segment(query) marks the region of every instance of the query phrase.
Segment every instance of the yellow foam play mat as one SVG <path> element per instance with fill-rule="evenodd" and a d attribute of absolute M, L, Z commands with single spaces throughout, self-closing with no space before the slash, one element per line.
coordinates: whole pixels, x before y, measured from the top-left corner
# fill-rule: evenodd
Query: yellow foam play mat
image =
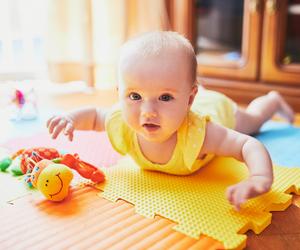
<path fill-rule="evenodd" d="M 140 170 L 132 160 L 126 157 L 119 161 L 117 165 L 108 169 L 104 169 L 107 179 L 106 183 L 96 186 L 102 191 L 99 195 L 111 201 L 124 200 L 134 205 L 136 212 L 146 217 L 153 218 L 157 215 L 168 219 L 176 224 L 174 229 L 190 237 L 197 239 L 203 236 L 208 236 L 221 242 L 226 249 L 243 249 L 246 245 L 246 231 L 252 230 L 257 234 L 263 231 L 271 222 L 272 215 L 269 211 L 283 211 L 292 203 L 292 193 L 300 194 L 300 169 L 274 166 L 274 183 L 270 192 L 259 197 L 249 200 L 242 208 L 240 212 L 235 211 L 224 196 L 227 187 L 247 177 L 248 172 L 245 165 L 231 158 L 218 157 L 196 173 L 188 176 L 175 176 L 157 172 Z"/>

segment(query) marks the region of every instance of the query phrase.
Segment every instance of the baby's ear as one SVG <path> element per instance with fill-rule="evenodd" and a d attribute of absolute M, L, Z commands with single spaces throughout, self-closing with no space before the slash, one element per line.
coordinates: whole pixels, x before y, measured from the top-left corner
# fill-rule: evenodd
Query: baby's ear
<path fill-rule="evenodd" d="M 189 105 L 190 107 L 193 103 L 195 97 L 198 91 L 198 85 L 196 84 L 194 84 L 192 89 L 191 92 L 189 99 Z"/>

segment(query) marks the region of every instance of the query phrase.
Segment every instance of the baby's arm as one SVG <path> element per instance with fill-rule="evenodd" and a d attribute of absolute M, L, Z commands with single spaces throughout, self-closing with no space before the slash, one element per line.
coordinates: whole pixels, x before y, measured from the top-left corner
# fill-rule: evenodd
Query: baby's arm
<path fill-rule="evenodd" d="M 208 122 L 206 128 L 206 135 L 200 155 L 211 153 L 222 156 L 230 156 L 245 162 L 249 170 L 249 176 L 246 180 L 231 186 L 227 190 L 227 197 L 231 204 L 233 204 L 238 211 L 241 204 L 245 202 L 247 199 L 255 197 L 270 190 L 273 180 L 273 174 L 272 163 L 269 154 L 264 146 L 259 141 L 254 138 L 249 136 L 213 123 L 214 122 Z"/>
<path fill-rule="evenodd" d="M 50 134 L 51 134 L 53 139 L 56 139 L 58 135 L 62 132 L 68 137 L 71 142 L 73 139 L 73 134 L 74 130 L 90 130 L 103 131 L 105 128 L 104 123 L 105 125 L 105 117 L 109 109 L 91 108 L 81 108 L 83 109 L 78 109 L 67 113 L 63 115 L 59 115 L 51 117 L 47 122 L 47 126 Z"/>

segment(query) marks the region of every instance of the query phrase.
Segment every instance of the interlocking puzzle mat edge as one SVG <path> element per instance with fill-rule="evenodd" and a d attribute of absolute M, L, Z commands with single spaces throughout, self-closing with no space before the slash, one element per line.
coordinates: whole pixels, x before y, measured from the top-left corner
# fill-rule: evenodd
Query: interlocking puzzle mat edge
<path fill-rule="evenodd" d="M 232 159 L 220 157 L 214 160 L 207 166 L 194 175 L 181 177 L 167 175 L 149 171 L 142 171 L 137 168 L 132 161 L 127 158 L 122 160 L 115 167 L 105 170 L 107 178 L 107 182 L 97 187 L 102 191 L 101 196 L 111 201 L 124 200 L 134 205 L 137 213 L 152 218 L 157 214 L 178 224 L 173 229 L 197 239 L 201 235 L 206 235 L 220 241 L 228 249 L 240 249 L 246 246 L 246 237 L 244 233 L 249 230 L 253 230 L 257 234 L 263 231 L 271 222 L 271 215 L 270 211 L 281 211 L 286 209 L 291 203 L 292 199 L 292 195 L 286 193 L 293 192 L 299 194 L 300 178 L 300 169 L 274 167 L 275 179 L 274 184 L 271 191 L 263 196 L 252 199 L 245 204 L 240 213 L 235 211 L 226 200 L 224 195 L 226 187 L 241 180 L 247 176 L 247 170 L 244 164 Z M 196 191 L 201 188 L 205 191 L 208 201 L 205 199 L 199 202 L 199 195 Z M 196 215 L 194 210 L 191 211 L 189 206 L 195 206 L 197 211 L 202 211 Z M 176 190 L 176 187 L 181 187 L 181 192 L 169 192 L 169 190 Z M 176 208 L 177 203 L 184 207 L 184 214 L 182 208 Z M 162 203 L 156 203 L 159 199 Z M 211 213 L 204 213 L 207 211 Z"/>

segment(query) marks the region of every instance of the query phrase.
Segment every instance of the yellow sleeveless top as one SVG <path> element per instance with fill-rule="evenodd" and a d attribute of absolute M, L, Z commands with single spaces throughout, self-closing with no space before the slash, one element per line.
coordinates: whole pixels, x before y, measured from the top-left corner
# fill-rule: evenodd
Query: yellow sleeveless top
<path fill-rule="evenodd" d="M 197 95 L 195 99 L 203 99 L 201 100 L 195 100 L 190 112 L 188 114 L 181 126 L 177 132 L 177 143 L 174 149 L 171 159 L 165 164 L 159 164 L 149 161 L 143 154 L 138 143 L 137 134 L 124 122 L 120 108 L 112 111 L 106 118 L 105 127 L 109 138 L 112 145 L 116 151 L 123 155 L 129 154 L 139 166 L 143 169 L 165 172 L 166 173 L 178 175 L 186 175 L 194 172 L 203 166 L 213 158 L 213 155 L 207 155 L 202 159 L 197 159 L 205 138 L 206 123 L 211 120 L 229 127 L 234 126 L 234 106 L 231 100 L 222 95 L 214 96 L 214 91 L 204 98 L 203 94 Z M 203 102 L 206 97 L 213 100 L 215 108 L 210 107 L 208 104 Z M 212 115 L 210 115 L 205 111 L 201 109 L 203 108 L 211 110 Z M 221 101 L 217 100 L 217 96 Z M 220 111 L 221 115 L 217 115 Z M 198 105 L 204 105 L 201 107 Z"/>

